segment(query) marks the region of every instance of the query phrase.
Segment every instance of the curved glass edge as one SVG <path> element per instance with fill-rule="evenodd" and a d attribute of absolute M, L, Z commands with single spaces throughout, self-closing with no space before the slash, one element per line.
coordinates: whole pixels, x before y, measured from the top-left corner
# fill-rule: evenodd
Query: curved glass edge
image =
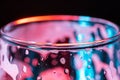
<path fill-rule="evenodd" d="M 50 15 L 46 16 L 37 16 L 25 18 L 14 21 L 6 25 L 5 27 L 13 26 L 27 23 L 39 21 L 54 20 L 73 20 L 82 21 L 80 20 L 88 21 L 97 22 L 104 23 L 109 25 L 114 26 L 114 29 L 115 27 L 118 33 L 114 36 L 109 38 L 106 38 L 102 40 L 97 40 L 93 42 L 76 43 L 66 43 L 58 44 L 54 43 L 56 44 L 50 43 L 43 43 L 37 42 L 27 41 L 19 40 L 13 37 L 11 37 L 5 34 L 4 29 L 3 27 L 1 30 L 1 34 L 3 39 L 7 41 L 16 45 L 20 45 L 21 46 L 34 48 L 43 49 L 55 49 L 60 50 L 75 49 L 80 49 L 84 48 L 97 47 L 103 45 L 110 44 L 108 43 L 114 42 L 120 38 L 120 33 L 117 25 L 110 21 L 104 19 L 92 17 L 86 16 L 81 16 L 65 15 Z"/>
<path fill-rule="evenodd" d="M 63 44 L 57 44 L 43 43 L 28 42 L 27 43 L 24 41 L 19 40 L 15 40 L 15 39 L 4 36 L 3 39 L 8 42 L 18 46 L 21 46 L 25 48 L 38 49 L 53 50 L 76 50 L 80 49 L 91 48 L 103 46 L 109 44 L 111 44 L 115 42 L 120 39 L 120 35 L 117 35 L 115 36 L 110 39 L 101 40 L 92 42 L 78 43 Z"/>

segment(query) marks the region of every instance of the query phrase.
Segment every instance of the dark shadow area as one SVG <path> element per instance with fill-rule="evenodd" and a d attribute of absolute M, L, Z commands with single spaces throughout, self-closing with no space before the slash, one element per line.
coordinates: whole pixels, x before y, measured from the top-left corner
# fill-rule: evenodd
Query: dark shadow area
<path fill-rule="evenodd" d="M 43 15 L 58 14 L 76 15 L 85 15 L 95 17 L 103 18 L 114 22 L 119 25 L 120 25 L 119 19 L 120 21 L 120 15 L 119 17 L 120 13 L 120 8 L 118 4 L 120 3 L 118 2 L 111 1 L 109 0 L 109 2 L 100 1 L 96 0 L 97 1 L 89 0 L 78 0 L 80 1 L 74 0 L 63 0 L 65 1 L 59 0 L 61 1 L 56 0 L 52 1 L 52 0 L 47 1 L 43 0 L 22 0 L 24 1 L 20 0 L 1 0 L 0 3 L 0 27 L 1 27 L 6 24 L 17 19 L 18 19 L 31 16 Z"/>

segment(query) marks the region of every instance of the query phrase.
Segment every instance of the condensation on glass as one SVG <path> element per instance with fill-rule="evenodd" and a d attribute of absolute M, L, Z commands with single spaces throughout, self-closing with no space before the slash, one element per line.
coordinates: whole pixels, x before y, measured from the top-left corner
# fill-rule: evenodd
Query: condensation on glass
<path fill-rule="evenodd" d="M 4 27 L 1 29 L 0 50 L 0 80 L 120 80 L 120 34 L 120 30 L 118 26 L 110 21 L 98 18 L 95 18 L 87 16 L 81 16 L 59 15 L 51 15 L 49 16 L 38 16 L 20 19 L 12 22 L 8 24 Z"/>

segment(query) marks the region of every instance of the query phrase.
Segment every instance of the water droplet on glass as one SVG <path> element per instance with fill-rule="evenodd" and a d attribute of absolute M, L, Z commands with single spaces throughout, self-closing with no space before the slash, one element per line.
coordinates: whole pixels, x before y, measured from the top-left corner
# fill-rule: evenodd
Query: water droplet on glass
<path fill-rule="evenodd" d="M 45 59 L 42 57 L 41 60 L 42 61 Z"/>
<path fill-rule="evenodd" d="M 23 72 L 26 72 L 27 70 L 26 66 L 23 66 Z"/>
<path fill-rule="evenodd" d="M 42 80 L 42 77 L 38 76 L 37 79 L 38 80 Z"/>
<path fill-rule="evenodd" d="M 66 61 L 65 58 L 61 58 L 60 60 L 61 64 L 65 64 Z"/>
<path fill-rule="evenodd" d="M 69 55 L 72 56 L 72 54 Z"/>
<path fill-rule="evenodd" d="M 18 49 L 20 49 L 20 46 L 17 46 Z"/>
<path fill-rule="evenodd" d="M 88 62 L 91 62 L 91 59 L 88 59 Z"/>
<path fill-rule="evenodd" d="M 85 77 L 88 79 L 86 80 L 91 80 L 91 77 L 89 76 Z"/>
<path fill-rule="evenodd" d="M 11 55 L 10 57 L 10 62 L 12 62 L 13 61 L 13 57 Z"/>
<path fill-rule="evenodd" d="M 89 64 L 88 66 L 89 70 L 91 67 Z"/>
<path fill-rule="evenodd" d="M 28 55 L 29 53 L 28 49 L 27 51 L 26 49 L 25 54 Z"/>
<path fill-rule="evenodd" d="M 108 72 L 104 71 L 104 75 L 105 74 Z"/>
<path fill-rule="evenodd" d="M 67 69 L 64 70 L 65 74 L 69 74 L 69 69 L 65 68 Z"/>

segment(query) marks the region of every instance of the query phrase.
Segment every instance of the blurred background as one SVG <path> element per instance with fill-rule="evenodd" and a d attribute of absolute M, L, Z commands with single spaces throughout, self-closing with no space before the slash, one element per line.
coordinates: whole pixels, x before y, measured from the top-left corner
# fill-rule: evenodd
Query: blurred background
<path fill-rule="evenodd" d="M 50 0 L 19 0 L 0 0 L 0 27 L 2 27 L 6 24 L 17 19 L 18 19 L 31 16 L 43 15 L 58 14 L 76 15 L 84 15 L 94 17 L 103 18 L 111 21 L 119 25 L 120 25 L 120 9 L 119 2 L 116 2 L 111 0 L 107 1 L 95 0 L 78 0 L 80 1 L 72 0 L 66 0 L 62 1 L 62 0 L 57 1 L 59 0 L 54 1 Z"/>

